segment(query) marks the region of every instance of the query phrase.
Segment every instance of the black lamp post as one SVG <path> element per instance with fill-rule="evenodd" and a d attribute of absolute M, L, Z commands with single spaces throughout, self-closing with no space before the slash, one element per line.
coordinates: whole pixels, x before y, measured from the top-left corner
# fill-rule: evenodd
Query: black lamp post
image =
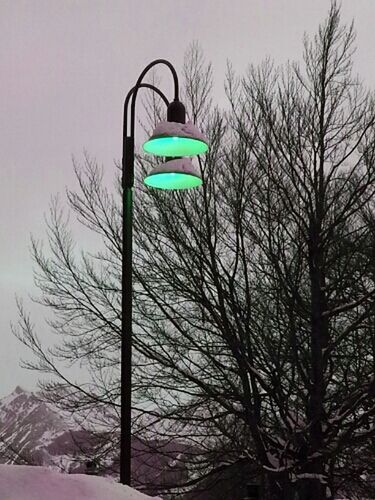
<path fill-rule="evenodd" d="M 132 193 L 134 182 L 134 143 L 135 121 L 135 107 L 138 90 L 143 87 L 153 90 L 161 97 L 167 106 L 167 122 L 163 122 L 157 126 L 152 136 L 144 145 L 144 150 L 149 153 L 174 159 L 156 167 L 144 180 L 145 184 L 152 187 L 162 189 L 182 189 L 196 187 L 202 184 L 201 176 L 194 168 L 189 158 L 180 158 L 203 153 L 208 149 L 207 140 L 193 124 L 185 124 L 185 108 L 179 100 L 179 87 L 177 74 L 172 64 L 164 59 L 157 59 L 146 66 L 140 75 L 135 85 L 126 96 L 124 104 L 123 125 L 122 185 L 123 193 L 122 294 L 121 367 L 121 399 L 120 452 L 120 483 L 130 485 L 131 479 L 131 399 L 132 377 L 132 249 L 133 207 Z M 143 82 L 145 76 L 149 70 L 158 64 L 166 65 L 172 73 L 174 84 L 174 100 L 170 103 L 162 92 L 154 86 Z M 128 135 L 128 109 L 131 101 L 130 130 Z"/>

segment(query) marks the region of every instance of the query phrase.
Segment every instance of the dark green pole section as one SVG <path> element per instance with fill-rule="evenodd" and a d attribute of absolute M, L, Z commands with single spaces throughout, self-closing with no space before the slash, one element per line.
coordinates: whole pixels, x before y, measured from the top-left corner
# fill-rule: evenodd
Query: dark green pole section
<path fill-rule="evenodd" d="M 125 156 L 123 159 L 123 232 L 122 261 L 122 327 L 121 350 L 121 425 L 120 448 L 120 482 L 127 485 L 131 485 L 131 434 L 132 378 L 132 241 L 133 219 L 133 199 L 134 169 L 134 139 L 127 137 L 125 141 Z"/>
<path fill-rule="evenodd" d="M 132 193 L 134 182 L 134 142 L 135 120 L 135 103 L 137 95 L 139 89 L 145 87 L 151 89 L 161 97 L 168 107 L 169 102 L 163 93 L 157 88 L 150 84 L 142 83 L 142 79 L 149 70 L 154 66 L 161 63 L 167 65 L 171 70 L 174 82 L 175 92 L 175 100 L 178 100 L 178 79 L 175 69 L 167 60 L 157 59 L 148 65 L 143 71 L 137 81 L 136 85 L 130 90 L 125 99 L 123 118 L 123 145 L 122 168 L 122 193 L 123 197 L 122 204 L 122 254 L 121 305 L 122 309 L 121 316 L 121 353 L 120 400 L 121 404 L 120 423 L 120 484 L 131 485 L 131 418 L 132 396 L 132 242 L 133 220 L 133 204 Z M 130 132 L 128 137 L 128 106 L 131 98 L 131 111 Z"/>

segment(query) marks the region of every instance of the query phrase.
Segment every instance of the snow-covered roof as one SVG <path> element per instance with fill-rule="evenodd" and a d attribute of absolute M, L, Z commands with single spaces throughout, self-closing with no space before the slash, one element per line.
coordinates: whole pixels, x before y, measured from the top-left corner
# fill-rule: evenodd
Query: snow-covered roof
<path fill-rule="evenodd" d="M 0 465 L 0 499 L 3 500 L 146 500 L 152 498 L 155 500 L 161 500 L 143 494 L 127 486 L 121 485 L 109 479 L 100 477 L 77 474 L 63 474 L 44 467 L 16 465 Z"/>

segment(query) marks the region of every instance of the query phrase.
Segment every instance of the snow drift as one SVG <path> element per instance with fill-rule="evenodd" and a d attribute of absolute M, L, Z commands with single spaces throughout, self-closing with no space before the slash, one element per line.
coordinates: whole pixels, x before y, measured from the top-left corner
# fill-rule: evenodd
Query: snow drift
<path fill-rule="evenodd" d="M 161 500 L 140 493 L 130 487 L 118 484 L 109 479 L 100 477 L 77 474 L 62 474 L 44 467 L 15 465 L 0 465 L 0 499 L 3 500 L 146 500 L 152 498 L 155 500 Z"/>

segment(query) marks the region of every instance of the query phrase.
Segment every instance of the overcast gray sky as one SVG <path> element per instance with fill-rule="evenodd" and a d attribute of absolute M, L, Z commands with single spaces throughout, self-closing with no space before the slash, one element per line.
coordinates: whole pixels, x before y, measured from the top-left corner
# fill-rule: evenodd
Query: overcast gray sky
<path fill-rule="evenodd" d="M 185 50 L 192 41 L 199 41 L 207 57 L 213 64 L 218 99 L 223 99 L 221 89 L 227 59 L 240 74 L 249 63 L 257 63 L 269 55 L 277 63 L 301 58 L 303 32 L 313 34 L 329 10 L 330 0 L 0 0 L 0 221 L 0 336 L 0 397 L 12 391 L 17 384 L 33 390 L 37 376 L 18 367 L 20 357 L 28 354 L 11 333 L 9 323 L 16 320 L 15 293 L 25 296 L 33 292 L 32 263 L 29 254 L 29 235 L 43 236 L 43 218 L 52 195 L 74 185 L 71 156 L 81 157 L 84 149 L 105 166 L 109 178 L 114 172 L 113 161 L 121 156 L 122 101 L 125 95 L 147 63 L 158 57 L 169 59 L 179 70 L 182 64 Z M 342 0 L 342 13 L 345 21 L 355 20 L 358 50 L 355 57 L 355 68 L 369 87 L 375 88 L 375 0 Z M 48 329 L 43 325 L 41 312 L 33 316 L 42 336 L 48 341 Z"/>

